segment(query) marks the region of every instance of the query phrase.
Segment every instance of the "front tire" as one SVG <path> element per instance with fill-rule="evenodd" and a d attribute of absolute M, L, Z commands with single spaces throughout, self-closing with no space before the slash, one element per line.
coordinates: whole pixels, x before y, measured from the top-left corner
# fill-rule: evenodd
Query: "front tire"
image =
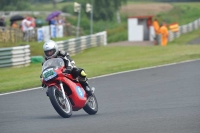
<path fill-rule="evenodd" d="M 69 118 L 72 114 L 72 106 L 67 96 L 65 100 L 62 95 L 62 94 L 63 93 L 54 86 L 52 86 L 48 88 L 48 94 L 51 102 L 54 108 L 57 112 L 58 114 L 64 118 Z"/>
<path fill-rule="evenodd" d="M 93 115 L 97 113 L 98 111 L 98 105 L 96 97 L 93 93 L 91 96 L 89 96 L 86 104 L 83 109 L 84 111 L 90 115 Z"/>

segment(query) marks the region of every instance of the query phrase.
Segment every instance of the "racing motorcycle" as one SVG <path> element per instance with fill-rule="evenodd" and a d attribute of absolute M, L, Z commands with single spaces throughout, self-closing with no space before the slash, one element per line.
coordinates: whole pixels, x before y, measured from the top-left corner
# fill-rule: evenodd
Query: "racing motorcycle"
<path fill-rule="evenodd" d="M 88 96 L 80 83 L 79 84 L 78 78 L 74 79 L 72 75 L 70 73 L 66 73 L 62 72 L 66 69 L 65 65 L 65 61 L 61 58 L 53 58 L 44 62 L 43 66 L 42 67 L 42 75 L 41 80 L 44 85 L 46 85 L 47 89 L 47 93 L 51 102 L 52 105 L 59 115 L 63 117 L 64 118 L 69 118 L 72 114 L 73 111 L 77 111 L 81 109 L 82 109 L 87 113 L 90 115 L 93 115 L 97 113 L 98 109 L 98 105 L 97 100 L 94 93 L 94 86 L 92 89 L 92 95 Z M 72 66 L 72 65 L 69 60 L 68 62 L 67 66 Z"/>

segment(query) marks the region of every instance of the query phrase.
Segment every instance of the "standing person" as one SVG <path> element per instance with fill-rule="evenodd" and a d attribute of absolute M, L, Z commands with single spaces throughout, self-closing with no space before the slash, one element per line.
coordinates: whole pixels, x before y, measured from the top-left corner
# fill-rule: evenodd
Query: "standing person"
<path fill-rule="evenodd" d="M 33 30 L 36 26 L 36 17 L 30 17 L 29 21 L 31 22 L 30 26 L 33 27 Z"/>
<path fill-rule="evenodd" d="M 155 43 L 155 45 L 158 45 L 158 38 L 160 26 L 157 19 L 154 19 L 153 24 L 154 29 L 155 33 L 155 39 L 154 37 Z"/>
<path fill-rule="evenodd" d="M 50 20 L 50 25 L 57 25 L 57 17 L 55 17 Z"/>
<path fill-rule="evenodd" d="M 162 25 L 160 29 L 160 33 L 162 37 L 161 36 L 162 41 L 161 39 L 161 44 L 162 46 L 166 46 L 168 42 L 168 30 L 167 25 L 165 21 L 164 22 L 163 20 Z"/>
<path fill-rule="evenodd" d="M 30 23 L 28 28 L 29 36 L 30 37 L 32 37 L 35 33 L 35 26 L 36 28 L 35 18 L 33 17 L 29 17 L 28 20 Z"/>
<path fill-rule="evenodd" d="M 19 27 L 18 23 L 16 22 L 18 21 L 12 21 L 11 23 L 11 27 L 15 29 L 18 29 Z"/>
<path fill-rule="evenodd" d="M 63 25 L 63 23 L 64 23 L 61 15 L 60 14 L 57 18 L 57 24 L 59 25 Z"/>
<path fill-rule="evenodd" d="M 6 23 L 3 16 L 0 18 L 0 30 L 1 28 L 4 32 L 6 29 Z"/>
<path fill-rule="evenodd" d="M 3 17 L 1 17 L 0 20 L 0 27 L 6 27 L 6 25 L 5 21 Z"/>
<path fill-rule="evenodd" d="M 28 31 L 31 23 L 30 20 L 29 22 L 30 18 L 29 16 L 26 16 L 25 19 L 22 20 L 22 27 L 23 35 L 23 39 L 26 41 L 28 41 L 29 37 L 29 32 Z"/>

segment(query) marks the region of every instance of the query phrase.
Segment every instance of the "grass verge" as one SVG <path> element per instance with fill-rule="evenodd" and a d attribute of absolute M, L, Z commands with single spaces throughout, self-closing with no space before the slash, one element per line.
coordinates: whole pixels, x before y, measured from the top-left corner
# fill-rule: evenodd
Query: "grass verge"
<path fill-rule="evenodd" d="M 181 37 L 178 38 L 169 43 L 169 45 L 183 45 L 187 44 L 191 41 L 197 38 L 200 38 L 200 27 L 199 29 L 186 34 L 182 34 Z M 200 45 L 200 42 L 199 43 Z"/>
<path fill-rule="evenodd" d="M 16 47 L 22 45 L 28 45 L 26 44 L 30 45 L 31 55 L 31 56 L 42 55 L 43 55 L 43 50 L 42 52 L 44 42 L 17 42 L 13 43 L 9 42 L 0 42 L 0 48 L 12 47 Z M 70 36 L 70 37 L 55 38 L 51 39 L 55 41 L 60 41 L 67 40 L 73 38 L 74 38 L 74 36 Z"/>
<path fill-rule="evenodd" d="M 179 45 L 171 46 L 164 47 L 150 46 L 126 46 L 128 47 L 120 46 L 115 47 L 111 46 L 105 46 L 88 49 L 83 52 L 72 57 L 76 61 L 76 65 L 85 69 L 88 75 L 88 77 L 92 77 L 100 75 L 112 73 L 121 71 L 137 69 L 138 68 L 147 67 L 164 64 L 175 62 L 179 62 L 185 60 L 195 59 L 200 58 L 200 45 L 183 45 L 177 46 Z M 28 67 L 20 68 L 1 68 L 0 71 L 1 78 L 0 79 L 0 93 L 13 91 L 25 89 L 33 87 L 37 87 L 41 85 L 40 81 L 39 76 L 41 72 L 41 64 L 32 64 Z"/>

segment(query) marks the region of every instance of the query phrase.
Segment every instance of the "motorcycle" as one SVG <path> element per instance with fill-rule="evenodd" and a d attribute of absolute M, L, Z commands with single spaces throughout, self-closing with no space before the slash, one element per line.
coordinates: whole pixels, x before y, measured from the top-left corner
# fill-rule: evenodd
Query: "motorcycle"
<path fill-rule="evenodd" d="M 47 93 L 51 102 L 52 105 L 59 115 L 63 117 L 63 118 L 67 118 L 71 117 L 73 111 L 77 111 L 81 109 L 82 109 L 87 113 L 90 115 L 93 115 L 97 113 L 98 109 L 98 105 L 97 100 L 94 93 L 94 88 L 92 88 L 92 95 L 88 96 L 80 83 L 79 84 L 78 78 L 74 79 L 72 75 L 69 73 L 64 73 L 65 68 L 65 63 L 63 59 L 61 58 L 53 58 L 44 62 L 43 66 L 42 67 L 42 75 L 41 79 L 42 83 L 46 85 L 47 89 Z M 72 65 L 68 59 L 68 66 L 71 67 Z"/>

